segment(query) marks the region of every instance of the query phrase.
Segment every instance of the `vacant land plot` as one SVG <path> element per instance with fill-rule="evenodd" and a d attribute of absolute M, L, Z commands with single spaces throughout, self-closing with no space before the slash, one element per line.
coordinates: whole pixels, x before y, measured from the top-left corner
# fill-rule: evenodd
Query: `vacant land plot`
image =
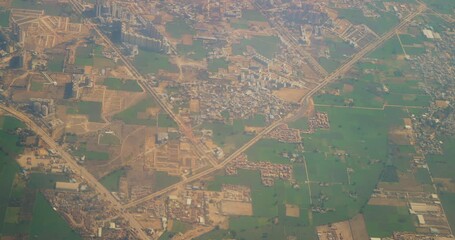
<path fill-rule="evenodd" d="M 252 204 L 247 202 L 226 201 L 225 201 L 222 201 L 221 205 L 221 209 L 224 214 L 229 215 L 248 216 L 252 216 L 253 212 Z"/>
<path fill-rule="evenodd" d="M 76 102 L 68 103 L 69 107 L 67 110 L 67 114 L 77 114 L 84 115 L 88 116 L 88 120 L 91 122 L 103 122 L 102 118 L 101 117 L 102 107 L 102 103 L 100 102 L 84 101 L 79 101 L 81 102 Z"/>
<path fill-rule="evenodd" d="M 137 82 L 138 81 L 132 80 L 128 80 L 124 79 L 124 80 L 116 78 L 108 78 L 104 80 L 103 84 L 108 87 L 107 88 L 107 89 L 112 90 L 124 91 L 133 92 L 142 92 L 142 89 Z"/>
<path fill-rule="evenodd" d="M 300 101 L 303 97 L 308 91 L 307 89 L 287 88 L 283 88 L 281 89 L 273 92 L 273 93 L 275 96 L 283 100 L 288 102 L 299 103 Z"/>
<path fill-rule="evenodd" d="M 299 217 L 300 215 L 300 207 L 297 205 L 288 204 L 284 205 L 286 206 L 286 216 L 291 217 Z"/>

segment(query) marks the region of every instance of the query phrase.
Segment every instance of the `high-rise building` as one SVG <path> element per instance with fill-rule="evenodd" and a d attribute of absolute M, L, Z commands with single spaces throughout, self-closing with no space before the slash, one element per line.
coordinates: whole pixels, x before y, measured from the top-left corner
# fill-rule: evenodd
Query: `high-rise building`
<path fill-rule="evenodd" d="M 100 17 L 102 13 L 102 8 L 103 4 L 102 0 L 96 0 L 95 7 L 95 15 L 96 17 Z"/>

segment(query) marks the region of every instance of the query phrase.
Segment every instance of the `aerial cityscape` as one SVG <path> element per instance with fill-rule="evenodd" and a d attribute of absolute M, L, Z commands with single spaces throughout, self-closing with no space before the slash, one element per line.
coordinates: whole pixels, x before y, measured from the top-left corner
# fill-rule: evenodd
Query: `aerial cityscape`
<path fill-rule="evenodd" d="M 259 239 L 282 240 L 455 240 L 455 0 L 18 0 L 0 0 L 0 240 L 161 239 L 184 240 Z"/>

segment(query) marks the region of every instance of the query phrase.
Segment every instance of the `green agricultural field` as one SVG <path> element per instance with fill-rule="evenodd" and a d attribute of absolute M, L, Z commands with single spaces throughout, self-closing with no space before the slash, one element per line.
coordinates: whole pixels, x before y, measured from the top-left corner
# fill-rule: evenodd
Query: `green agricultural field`
<path fill-rule="evenodd" d="M 439 195 L 440 196 L 443 208 L 451 228 L 454 229 L 455 229 L 455 193 L 451 192 L 440 192 Z"/>
<path fill-rule="evenodd" d="M 30 90 L 35 91 L 42 91 L 44 86 L 45 85 L 41 82 L 37 82 L 33 81 L 31 83 Z"/>
<path fill-rule="evenodd" d="M 177 51 L 182 55 L 191 59 L 198 60 L 202 60 L 206 58 L 208 53 L 208 49 L 206 49 L 203 45 L 203 44 L 202 40 L 195 40 L 192 45 L 187 45 L 179 44 L 177 47 Z"/>
<path fill-rule="evenodd" d="M 399 35 L 401 42 L 404 46 L 407 46 L 417 44 L 423 44 L 425 40 L 425 37 L 419 32 L 418 36 L 414 36 L 409 34 L 401 34 Z"/>
<path fill-rule="evenodd" d="M 415 232 L 415 220 L 413 216 L 409 214 L 407 207 L 380 206 L 367 205 L 363 211 L 367 227 L 367 231 L 371 237 L 390 237 L 394 231 L 407 232 Z"/>
<path fill-rule="evenodd" d="M 167 32 L 174 38 L 181 38 L 183 35 L 188 34 L 193 35 L 195 34 L 195 30 L 182 19 L 178 18 L 179 19 L 174 19 L 173 21 L 166 23 L 166 25 L 165 27 Z"/>
<path fill-rule="evenodd" d="M 158 107 L 158 105 L 153 99 L 149 98 L 147 98 L 132 106 L 115 115 L 114 114 L 114 119 L 122 121 L 127 124 L 138 125 L 148 125 L 148 126 L 157 124 L 156 123 L 156 117 L 148 116 L 150 115 L 144 116 L 138 116 L 140 115 L 144 113 L 145 113 L 148 108 L 154 108 Z"/>
<path fill-rule="evenodd" d="M 323 57 L 319 57 L 318 60 L 319 64 L 328 72 L 332 72 L 336 70 L 341 64 L 341 61 L 338 61 L 334 59 Z"/>
<path fill-rule="evenodd" d="M 240 146 L 247 142 L 252 136 L 244 132 L 244 126 L 243 122 L 235 119 L 232 125 L 219 122 L 213 123 L 206 123 L 202 124 L 201 129 L 209 129 L 213 131 L 213 135 L 212 138 L 215 143 L 222 148 L 225 153 L 227 154 L 232 152 Z"/>
<path fill-rule="evenodd" d="M 182 234 L 186 232 L 192 228 L 191 225 L 188 224 L 181 221 L 175 220 L 173 220 L 172 230 L 171 231 L 167 231 L 160 236 L 159 240 L 169 240 L 173 238 L 171 237 L 178 235 L 176 234 L 182 233 Z"/>
<path fill-rule="evenodd" d="M 19 222 L 20 207 L 8 207 L 6 213 L 6 215 L 4 221 L 5 223 L 14 224 L 18 224 Z"/>
<path fill-rule="evenodd" d="M 79 102 L 69 103 L 70 106 L 67 110 L 67 114 L 74 114 L 87 115 L 90 122 L 103 122 L 102 118 L 101 117 L 102 107 L 102 103 L 100 102 L 85 101 L 81 101 Z"/>
<path fill-rule="evenodd" d="M 0 7 L 0 27 L 9 27 L 10 11 L 5 9 L 2 7 Z"/>
<path fill-rule="evenodd" d="M 291 155 L 296 149 L 296 144 L 284 143 L 271 139 L 263 139 L 258 142 L 252 147 L 245 152 L 248 157 L 249 161 L 265 161 L 274 163 L 287 164 L 291 163 L 289 159 L 282 156 L 282 153 L 288 153 Z"/>
<path fill-rule="evenodd" d="M 243 10 L 242 11 L 242 18 L 240 19 L 247 21 L 255 21 L 266 22 L 267 20 L 259 11 L 255 10 L 249 10 L 245 9 Z"/>
<path fill-rule="evenodd" d="M 142 49 L 140 49 L 139 54 L 135 58 L 133 62 L 134 66 L 143 74 L 155 74 L 162 70 L 170 72 L 177 72 L 177 67 L 169 62 L 169 56 L 162 54 Z"/>
<path fill-rule="evenodd" d="M 133 92 L 142 92 L 142 88 L 141 88 L 136 80 L 124 80 L 116 78 L 108 78 L 103 81 L 103 85 L 107 86 L 107 89 L 112 90 L 122 91 Z"/>
<path fill-rule="evenodd" d="M 94 151 L 90 151 L 86 149 L 86 145 L 82 144 L 81 144 L 77 150 L 73 151 L 73 154 L 76 156 L 81 157 L 85 156 L 86 160 L 93 161 L 102 161 L 109 160 L 109 153 L 107 152 Z"/>
<path fill-rule="evenodd" d="M 102 54 L 103 48 L 103 46 L 93 44 L 89 44 L 86 46 L 79 46 L 77 49 L 76 54 L 75 65 L 82 66 L 92 66 L 97 68 L 101 68 L 114 67 L 117 65 L 113 60 L 105 58 Z"/>
<path fill-rule="evenodd" d="M 178 127 L 175 121 L 167 114 L 159 114 L 158 119 L 158 126 L 161 127 L 174 128 Z"/>
<path fill-rule="evenodd" d="M 398 24 L 399 20 L 397 16 L 393 13 L 388 12 L 380 14 L 382 15 L 378 18 L 369 17 L 365 17 L 363 13 L 360 9 L 347 8 L 345 9 L 337 9 L 340 18 L 346 19 L 354 24 L 365 24 L 375 32 L 378 34 L 383 34 Z"/>
<path fill-rule="evenodd" d="M 59 174 L 35 173 L 31 173 L 30 178 L 29 185 L 28 183 L 28 188 L 37 189 L 54 189 L 55 187 L 56 182 L 62 181 L 63 182 L 68 182 L 69 178 L 65 175 Z"/>
<path fill-rule="evenodd" d="M 57 16 L 65 16 L 69 17 L 74 15 L 74 11 L 72 9 L 70 4 L 62 4 L 55 2 L 48 3 L 44 3 L 40 1 L 32 0 L 13 0 L 11 3 L 11 7 L 14 8 L 28 9 L 39 10 L 44 10 L 46 15 Z"/>
<path fill-rule="evenodd" d="M 416 180 L 421 184 L 432 184 L 431 178 L 427 169 L 423 168 L 418 168 L 415 174 Z"/>
<path fill-rule="evenodd" d="M 397 55 L 401 55 L 404 54 L 397 36 L 394 36 L 394 37 L 388 40 L 379 48 L 368 55 L 368 57 L 375 58 L 383 60 L 389 60 L 396 59 Z"/>
<path fill-rule="evenodd" d="M 235 29 L 248 29 L 249 27 L 249 23 L 252 22 L 266 22 L 267 20 L 259 11 L 255 10 L 249 10 L 245 9 L 243 10 L 242 11 L 242 17 L 231 22 L 231 27 Z"/>
<path fill-rule="evenodd" d="M 406 54 L 408 55 L 412 55 L 417 56 L 425 54 L 426 50 L 426 48 L 424 47 L 405 47 Z"/>
<path fill-rule="evenodd" d="M 449 178 L 455 181 L 455 176 L 453 173 L 453 169 L 455 169 L 455 158 L 452 156 L 455 156 L 455 138 L 452 137 L 450 138 L 443 139 L 443 155 L 431 155 L 427 156 L 427 161 L 430 168 L 431 174 L 434 178 Z"/>
<path fill-rule="evenodd" d="M 120 170 L 116 170 L 110 173 L 99 180 L 102 185 L 112 192 L 117 192 L 119 189 L 119 184 L 120 178 L 126 174 L 126 170 L 122 169 L 118 169 Z"/>
<path fill-rule="evenodd" d="M 36 199 L 33 215 L 33 218 L 30 229 L 30 235 L 35 239 L 41 240 L 56 239 L 77 240 L 82 239 L 77 233 L 72 230 L 62 217 L 56 212 L 54 211 L 49 203 L 41 193 L 38 193 Z"/>
<path fill-rule="evenodd" d="M 455 2 L 451 0 L 423 0 L 427 5 L 430 8 L 434 10 L 443 14 L 451 14 L 453 15 L 455 8 Z"/>
<path fill-rule="evenodd" d="M 314 228 L 308 227 L 310 223 L 308 219 L 309 197 L 306 187 L 302 186 L 301 189 L 294 189 L 288 182 L 277 180 L 274 186 L 270 187 L 266 187 L 262 185 L 258 171 L 239 170 L 238 174 L 233 176 L 217 175 L 213 181 L 208 182 L 208 190 L 220 191 L 222 184 L 233 184 L 242 185 L 250 187 L 252 191 L 253 213 L 253 217 L 232 217 L 230 220 L 230 227 L 228 232 L 217 229 L 197 239 L 218 239 L 222 236 L 227 236 L 236 237 L 239 239 L 260 239 L 265 237 L 267 239 L 283 239 L 284 236 L 294 236 L 298 239 L 314 239 Z M 300 207 L 300 217 L 285 217 L 285 204 L 293 204 Z M 278 217 L 278 224 L 273 224 L 273 218 Z"/>
<path fill-rule="evenodd" d="M 255 36 L 249 39 L 242 39 L 239 44 L 233 44 L 233 54 L 236 55 L 241 55 L 247 50 L 247 46 L 251 46 L 252 47 L 260 54 L 270 59 L 272 59 L 277 52 L 278 52 L 279 48 L 280 39 L 278 37 L 274 36 Z"/>
<path fill-rule="evenodd" d="M 180 179 L 178 176 L 174 176 L 170 175 L 166 172 L 158 171 L 156 171 L 154 175 L 153 184 L 153 191 L 155 192 L 165 188 L 174 184 L 180 181 Z"/>
<path fill-rule="evenodd" d="M 101 133 L 99 137 L 99 144 L 102 145 L 117 146 L 121 145 L 120 139 L 114 134 L 110 133 Z"/>
<path fill-rule="evenodd" d="M 53 54 L 55 55 L 51 55 L 51 57 L 49 61 L 48 62 L 48 70 L 52 72 L 63 72 L 64 66 L 64 62 L 65 56 L 63 55 L 59 55 Z"/>
<path fill-rule="evenodd" d="M 218 72 L 219 69 L 228 69 L 229 63 L 229 62 L 224 59 L 220 58 L 216 58 L 218 59 L 212 59 L 208 60 L 208 71 L 212 73 Z"/>

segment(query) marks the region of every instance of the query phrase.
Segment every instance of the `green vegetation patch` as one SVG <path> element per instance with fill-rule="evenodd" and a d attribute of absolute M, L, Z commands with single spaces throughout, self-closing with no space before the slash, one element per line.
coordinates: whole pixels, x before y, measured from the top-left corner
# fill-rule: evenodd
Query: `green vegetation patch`
<path fill-rule="evenodd" d="M 275 163 L 286 164 L 291 163 L 289 159 L 283 156 L 284 153 L 291 155 L 296 149 L 296 144 L 287 143 L 283 143 L 273 139 L 262 139 L 246 151 L 247 156 L 250 161 L 265 161 Z"/>
<path fill-rule="evenodd" d="M 30 90 L 35 91 L 42 91 L 44 86 L 45 85 L 41 82 L 38 82 L 32 81 L 30 86 Z"/>
<path fill-rule="evenodd" d="M 396 25 L 398 24 L 399 20 L 397 16 L 393 13 L 387 12 L 381 13 L 380 17 L 376 18 L 370 17 L 365 17 L 362 10 L 353 8 L 347 8 L 343 9 L 337 9 L 338 14 L 340 18 L 344 18 L 354 24 L 365 24 L 375 32 L 378 34 L 382 34 L 385 33 Z"/>
<path fill-rule="evenodd" d="M 116 170 L 103 177 L 99 180 L 102 185 L 112 192 L 117 192 L 119 189 L 119 184 L 120 178 L 126 174 L 126 170 L 122 169 L 118 169 L 120 170 Z"/>
<path fill-rule="evenodd" d="M 94 151 L 87 150 L 87 148 L 85 144 L 81 144 L 77 150 L 73 151 L 73 154 L 76 156 L 81 157 L 85 156 L 86 160 L 101 161 L 109 160 L 109 154 L 108 152 Z"/>
<path fill-rule="evenodd" d="M 423 168 L 418 168 L 415 174 L 416 180 L 421 184 L 432 184 L 432 181 L 429 173 L 427 169 Z"/>
<path fill-rule="evenodd" d="M 251 10 L 245 9 L 243 10 L 242 11 L 242 19 L 246 21 L 255 21 L 266 22 L 267 20 L 261 13 L 260 11 L 256 10 Z"/>
<path fill-rule="evenodd" d="M 112 90 L 122 91 L 135 92 L 142 92 L 142 89 L 136 80 L 124 80 L 116 78 L 108 78 L 103 81 L 103 85 L 107 86 L 107 89 Z"/>
<path fill-rule="evenodd" d="M 371 237 L 388 237 L 392 236 L 393 232 L 397 231 L 402 232 L 415 232 L 416 229 L 414 225 L 415 220 L 414 220 L 412 215 L 410 215 L 406 207 L 380 206 L 367 205 L 363 211 L 368 232 Z"/>
<path fill-rule="evenodd" d="M 4 221 L 6 223 L 12 224 L 16 224 L 19 223 L 19 219 L 20 209 L 22 208 L 18 207 L 8 207 L 6 213 L 6 215 Z"/>
<path fill-rule="evenodd" d="M 67 114 L 74 114 L 87 115 L 90 122 L 103 122 L 102 118 L 101 117 L 102 107 L 102 103 L 100 102 L 86 101 L 81 101 L 79 102 L 75 102 L 68 104 L 70 105 L 68 109 L 67 110 Z"/>
<path fill-rule="evenodd" d="M 169 57 L 167 55 L 154 52 L 143 49 L 140 49 L 139 54 L 135 58 L 133 62 L 134 66 L 143 74 L 155 74 L 162 70 L 170 72 L 177 72 L 177 67 L 171 63 L 170 64 Z"/>
<path fill-rule="evenodd" d="M 196 33 L 194 29 L 188 24 L 187 24 L 185 20 L 180 18 L 177 18 L 170 22 L 166 23 L 165 27 L 167 32 L 174 38 L 181 38 L 183 35 L 188 34 L 193 35 Z"/>
<path fill-rule="evenodd" d="M 455 2 L 451 0 L 423 0 L 427 5 L 429 7 L 434 10 L 443 14 L 452 14 L 453 16 L 455 9 Z"/>
<path fill-rule="evenodd" d="M 94 44 L 88 44 L 85 46 L 79 46 L 77 49 L 76 54 L 75 65 L 82 66 L 92 66 L 98 68 L 103 68 L 112 67 L 116 66 L 116 63 L 112 60 L 104 57 L 102 53 L 103 49 L 103 46 Z"/>
<path fill-rule="evenodd" d="M 33 236 L 33 239 L 43 240 L 54 239 L 59 239 L 76 240 L 83 239 L 73 230 L 72 230 L 62 217 L 58 213 L 52 209 L 52 207 L 42 194 L 38 193 L 36 197 L 35 205 L 33 213 L 33 219 L 31 225 L 30 231 L 30 235 Z"/>
<path fill-rule="evenodd" d="M 192 45 L 177 44 L 177 48 L 178 52 L 187 57 L 196 60 L 202 60 L 206 58 L 208 53 L 208 49 L 205 48 L 202 40 L 195 40 Z"/>
<path fill-rule="evenodd" d="M 55 187 L 56 182 L 69 182 L 69 178 L 65 175 L 59 174 L 43 173 L 35 172 L 30 174 L 30 180 L 28 186 L 29 188 L 36 189 L 54 189 Z"/>
<path fill-rule="evenodd" d="M 148 126 L 157 124 L 156 123 L 156 117 L 146 113 L 147 109 L 150 108 L 154 108 L 158 107 L 158 105 L 153 99 L 149 98 L 147 98 L 130 107 L 115 115 L 114 114 L 114 119 L 122 121 L 127 124 L 140 125 L 148 125 Z"/>
<path fill-rule="evenodd" d="M 101 133 L 99 137 L 99 144 L 101 145 L 118 146 L 121 144 L 120 140 L 115 134 L 111 133 Z"/>
<path fill-rule="evenodd" d="M 213 135 L 212 138 L 215 143 L 222 148 L 225 153 L 230 153 L 248 141 L 253 136 L 244 132 L 244 128 L 245 124 L 240 120 L 234 120 L 233 124 L 225 124 L 221 122 L 207 123 L 202 124 L 201 128 L 205 129 L 209 129 L 213 131 Z"/>
<path fill-rule="evenodd" d="M 249 39 L 242 39 L 239 44 L 233 44 L 233 51 L 234 55 L 241 55 L 247 50 L 247 46 L 251 46 L 253 48 L 260 54 L 270 59 L 272 59 L 277 52 L 278 52 L 279 48 L 280 39 L 278 37 L 274 36 L 255 36 Z"/>
<path fill-rule="evenodd" d="M 215 59 L 209 59 L 208 62 L 208 70 L 209 72 L 214 73 L 219 71 L 219 69 L 228 69 L 229 63 L 229 62 L 222 58 L 219 58 Z"/>
<path fill-rule="evenodd" d="M 159 114 L 158 119 L 158 126 L 160 127 L 175 128 L 177 127 L 177 123 L 167 114 Z"/>
<path fill-rule="evenodd" d="M 167 231 L 160 236 L 159 240 L 170 240 L 175 236 L 180 233 L 182 234 L 186 232 L 192 228 L 191 225 L 188 224 L 184 222 L 176 220 L 173 220 L 172 230 L 171 231 Z"/>
<path fill-rule="evenodd" d="M 371 53 L 370 52 L 369 57 L 385 60 L 387 60 L 396 59 L 397 55 L 401 55 L 404 54 L 397 36 L 394 36 L 385 42 L 382 46 Z"/>
<path fill-rule="evenodd" d="M 443 208 L 451 228 L 454 229 L 455 229 L 455 193 L 449 192 L 440 192 L 439 195 L 440 196 Z"/>
<path fill-rule="evenodd" d="M 179 182 L 180 178 L 178 176 L 174 176 L 170 175 L 166 172 L 160 171 L 156 171 L 154 175 L 153 186 L 153 191 L 155 192 L 165 188 Z"/>
<path fill-rule="evenodd" d="M 5 9 L 2 7 L 0 7 L 0 27 L 9 27 L 10 11 Z"/>
<path fill-rule="evenodd" d="M 72 9 L 70 4 L 66 3 L 49 2 L 43 3 L 42 1 L 32 0 L 14 0 L 12 1 L 11 2 L 11 7 L 14 8 L 26 9 L 39 10 L 44 10 L 46 15 L 57 16 L 61 16 L 74 18 L 76 14 Z"/>
<path fill-rule="evenodd" d="M 427 156 L 427 161 L 430 167 L 431 173 L 434 178 L 449 178 L 455 181 L 455 176 L 453 173 L 453 169 L 455 169 L 455 158 L 452 156 L 455 156 L 455 137 L 450 137 L 452 138 L 447 138 L 443 140 L 443 155 L 431 155 Z"/>
<path fill-rule="evenodd" d="M 51 55 L 51 57 L 48 62 L 48 70 L 52 72 L 63 72 L 64 67 L 64 63 L 65 55 L 61 55 L 53 54 L 55 55 Z"/>

